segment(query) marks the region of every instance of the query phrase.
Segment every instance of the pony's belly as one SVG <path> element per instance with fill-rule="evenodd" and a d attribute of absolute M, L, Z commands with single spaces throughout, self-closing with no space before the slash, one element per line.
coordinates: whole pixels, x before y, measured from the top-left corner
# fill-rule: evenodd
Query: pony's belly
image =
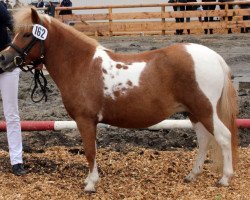
<path fill-rule="evenodd" d="M 152 107 L 144 108 L 136 108 L 124 107 L 124 109 L 120 110 L 109 110 L 103 113 L 102 123 L 111 124 L 109 125 L 125 128 L 145 128 L 156 124 L 164 120 L 174 114 L 174 113 L 186 111 L 185 107 L 184 106 L 180 104 L 176 104 L 176 105 L 168 107 L 164 106 L 160 108 L 154 109 Z"/>
<path fill-rule="evenodd" d="M 166 117 L 162 117 L 152 118 L 151 117 L 145 118 L 135 118 L 137 117 L 129 118 L 130 119 L 126 118 L 117 117 L 119 118 L 111 119 L 105 119 L 101 122 L 103 123 L 123 128 L 146 128 L 150 126 L 154 125 L 166 119 Z"/>
<path fill-rule="evenodd" d="M 183 104 L 172 101 L 168 101 L 164 97 L 163 100 L 157 101 L 153 101 L 154 103 L 148 98 L 147 100 L 140 99 L 138 96 L 139 101 L 128 101 L 121 103 L 107 103 L 103 110 L 102 114 L 102 118 L 101 122 L 114 126 L 125 128 L 145 128 L 156 124 L 166 119 L 172 115 L 179 112 L 184 112 L 188 110 Z"/>

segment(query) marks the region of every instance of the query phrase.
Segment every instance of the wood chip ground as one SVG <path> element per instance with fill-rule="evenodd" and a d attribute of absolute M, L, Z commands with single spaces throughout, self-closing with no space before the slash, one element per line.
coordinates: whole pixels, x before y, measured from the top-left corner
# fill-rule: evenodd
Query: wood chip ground
<path fill-rule="evenodd" d="M 127 153 L 116 152 L 107 148 L 99 149 L 97 159 L 101 179 L 96 187 L 98 192 L 91 194 L 87 194 L 83 191 L 84 187 L 83 181 L 88 172 L 87 164 L 81 147 L 52 147 L 46 149 L 40 153 L 35 153 L 25 154 L 25 165 L 29 173 L 23 177 L 18 177 L 13 175 L 10 170 L 8 152 L 0 150 L 0 199 L 16 200 L 39 199 L 39 200 L 56 199 L 60 200 L 93 199 L 105 199 L 109 200 L 126 199 L 153 199 L 194 200 L 199 199 L 224 200 L 246 200 L 250 199 L 250 148 L 240 148 L 240 153 L 239 168 L 233 179 L 230 187 L 217 187 L 216 183 L 220 175 L 210 171 L 211 162 L 206 162 L 204 171 L 194 183 L 185 183 L 183 179 L 191 169 L 197 150 L 191 151 L 187 151 L 180 149 L 177 151 L 159 151 L 148 149 L 134 147 L 130 147 Z"/>

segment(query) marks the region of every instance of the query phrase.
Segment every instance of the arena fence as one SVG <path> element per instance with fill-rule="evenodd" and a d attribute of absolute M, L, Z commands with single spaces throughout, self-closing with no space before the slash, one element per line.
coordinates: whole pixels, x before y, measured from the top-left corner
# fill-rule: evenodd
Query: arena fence
<path fill-rule="evenodd" d="M 250 6 L 250 1 L 246 2 L 234 2 L 220 3 L 216 2 L 198 3 L 176 3 L 154 4 L 123 5 L 92 6 L 86 6 L 66 8 L 58 7 L 56 9 L 57 11 L 56 18 L 64 22 L 72 25 L 77 29 L 84 32 L 88 35 L 104 36 L 138 34 L 160 34 L 164 35 L 173 33 L 177 29 L 191 30 L 191 33 L 203 33 L 203 29 L 213 29 L 218 32 L 225 32 L 230 28 L 237 31 L 241 28 L 250 27 L 250 20 L 243 20 L 243 16 L 250 16 L 250 8 L 243 9 L 239 8 L 242 4 Z M 181 11 L 173 11 L 173 6 L 178 6 L 182 6 L 193 5 L 197 6 L 212 5 L 217 5 L 217 10 L 203 10 Z M 59 10 L 80 10 L 84 13 L 95 13 L 97 14 L 86 14 L 58 15 Z M 191 22 L 176 23 L 174 18 L 191 18 Z M 142 8 L 157 8 L 158 12 L 152 12 L 138 11 Z M 205 22 L 204 20 L 200 21 L 199 19 L 204 19 L 204 17 L 212 17 L 216 21 Z M 136 12 L 123 12 L 127 8 L 136 10 Z M 224 9 L 218 11 L 219 5 L 224 5 Z M 231 4 L 235 7 L 233 9 L 229 9 Z M 96 13 L 98 10 L 102 13 Z"/>
<path fill-rule="evenodd" d="M 67 129 L 77 129 L 77 126 L 75 121 L 22 121 L 21 123 L 21 127 L 22 131 L 42 131 L 53 130 L 57 131 Z M 151 126 L 145 129 L 153 130 L 168 129 L 184 128 L 184 129 L 188 128 L 192 128 L 192 124 L 191 124 L 190 120 L 165 120 L 155 125 Z M 237 119 L 237 126 L 240 128 L 246 128 L 250 129 L 250 119 Z M 6 124 L 4 121 L 0 121 L 0 131 L 6 131 Z M 112 127 L 109 125 L 100 123 L 99 122 L 98 127 L 103 128 L 107 128 Z"/>

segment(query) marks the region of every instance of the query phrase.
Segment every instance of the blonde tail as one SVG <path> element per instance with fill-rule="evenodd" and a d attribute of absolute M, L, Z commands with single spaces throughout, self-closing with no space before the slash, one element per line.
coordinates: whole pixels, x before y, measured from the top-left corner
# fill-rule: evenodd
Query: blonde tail
<path fill-rule="evenodd" d="M 225 61 L 220 57 L 221 64 L 223 68 L 225 75 L 224 87 L 223 88 L 222 94 L 219 101 L 218 100 L 217 109 L 218 115 L 220 119 L 229 130 L 231 133 L 231 144 L 232 154 L 233 166 L 235 169 L 237 164 L 238 158 L 238 131 L 236 121 L 238 113 L 237 93 L 232 83 L 231 78 L 231 73 Z M 217 160 L 216 166 L 215 167 L 222 169 L 222 162 L 222 158 L 221 149 L 218 144 L 214 144 L 214 141 L 212 144 L 212 149 L 213 149 L 212 153 L 217 154 L 212 156 L 212 160 Z M 220 163 L 217 162 L 221 161 Z"/>

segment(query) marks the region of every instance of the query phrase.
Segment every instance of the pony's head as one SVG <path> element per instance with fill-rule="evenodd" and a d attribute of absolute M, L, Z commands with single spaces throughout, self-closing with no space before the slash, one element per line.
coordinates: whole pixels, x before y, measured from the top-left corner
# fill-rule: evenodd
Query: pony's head
<path fill-rule="evenodd" d="M 45 16 L 40 16 L 35 9 L 31 8 L 25 8 L 20 11 L 14 14 L 14 37 L 11 44 L 5 49 L 0 53 L 0 67 L 5 71 L 11 71 L 15 69 L 13 68 L 19 67 L 22 69 L 24 65 L 32 64 L 32 63 L 37 65 L 43 62 L 44 50 L 44 42 L 47 36 L 47 30 L 45 27 Z"/>

